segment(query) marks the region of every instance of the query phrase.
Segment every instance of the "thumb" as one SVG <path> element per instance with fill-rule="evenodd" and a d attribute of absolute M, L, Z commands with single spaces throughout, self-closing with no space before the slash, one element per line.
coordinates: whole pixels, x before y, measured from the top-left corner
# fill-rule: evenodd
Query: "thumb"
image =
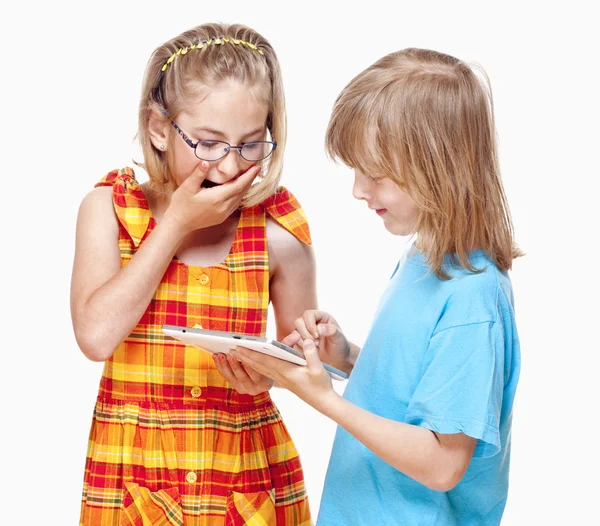
<path fill-rule="evenodd" d="M 310 371 L 317 371 L 323 369 L 323 366 L 313 340 L 307 339 L 303 341 L 303 350 L 304 356 L 307 362 L 307 366 Z"/>
<path fill-rule="evenodd" d="M 206 161 L 201 161 L 197 166 L 193 173 L 187 178 L 183 182 L 180 186 L 192 193 L 197 193 L 200 189 L 202 184 L 206 177 L 208 171 L 209 163 Z"/>

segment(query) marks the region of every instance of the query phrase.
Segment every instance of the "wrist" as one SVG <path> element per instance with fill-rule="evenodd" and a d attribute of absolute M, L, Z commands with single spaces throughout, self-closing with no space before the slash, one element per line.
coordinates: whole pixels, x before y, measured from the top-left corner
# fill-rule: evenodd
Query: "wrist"
<path fill-rule="evenodd" d="M 356 351 L 358 347 L 347 340 L 346 341 L 346 347 L 343 352 L 343 358 L 338 362 L 334 364 L 329 364 L 334 367 L 344 372 L 349 375 L 353 370 L 358 352 Z"/>
<path fill-rule="evenodd" d="M 170 235 L 175 237 L 179 242 L 187 235 L 192 231 L 182 220 L 172 213 L 167 209 L 160 223 L 164 228 Z"/>
<path fill-rule="evenodd" d="M 312 404 L 315 409 L 332 420 L 335 420 L 335 417 L 339 412 L 344 400 L 342 396 L 337 393 L 332 387 L 330 391 L 328 391 L 322 395 Z"/>
<path fill-rule="evenodd" d="M 355 344 L 348 342 L 349 347 L 344 372 L 350 375 L 355 365 L 357 359 L 360 352 L 360 347 Z"/>

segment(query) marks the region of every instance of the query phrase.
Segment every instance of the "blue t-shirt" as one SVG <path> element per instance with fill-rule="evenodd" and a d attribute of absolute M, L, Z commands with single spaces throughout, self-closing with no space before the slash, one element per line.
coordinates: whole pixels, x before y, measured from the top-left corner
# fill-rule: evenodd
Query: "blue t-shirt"
<path fill-rule="evenodd" d="M 317 526 L 375 525 L 444 526 L 498 525 L 507 499 L 513 401 L 520 371 L 520 350 L 514 316 L 512 287 L 508 275 L 500 271 L 483 251 L 475 251 L 470 254 L 470 263 L 484 271 L 474 274 L 460 268 L 447 267 L 453 279 L 445 281 L 437 278 L 427 265 L 424 256 L 413 249 L 400 261 L 380 302 L 369 334 L 346 387 L 344 397 L 351 402 L 382 417 L 423 427 L 444 434 L 463 433 L 478 440 L 472 460 L 463 478 L 456 487 L 447 492 L 434 491 L 398 471 L 377 456 L 342 428 L 338 427 L 326 477 Z"/>

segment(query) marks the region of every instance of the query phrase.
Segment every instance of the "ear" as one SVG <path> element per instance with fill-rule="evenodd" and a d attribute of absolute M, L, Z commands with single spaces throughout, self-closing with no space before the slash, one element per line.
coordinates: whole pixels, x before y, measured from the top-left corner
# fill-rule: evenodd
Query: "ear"
<path fill-rule="evenodd" d="M 169 121 L 162 115 L 155 111 L 151 111 L 148 125 L 150 138 L 153 145 L 157 150 L 164 151 L 167 149 L 167 143 L 169 128 Z"/>

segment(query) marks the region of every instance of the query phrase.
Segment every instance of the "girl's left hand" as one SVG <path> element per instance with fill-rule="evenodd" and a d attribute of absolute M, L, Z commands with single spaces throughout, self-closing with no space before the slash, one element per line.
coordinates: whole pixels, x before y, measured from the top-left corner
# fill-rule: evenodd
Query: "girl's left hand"
<path fill-rule="evenodd" d="M 222 353 L 217 353 L 212 355 L 217 369 L 220 373 L 232 386 L 235 390 L 241 394 L 257 395 L 270 390 L 273 385 L 273 380 L 246 366 L 230 355 L 228 356 Z"/>
<path fill-rule="evenodd" d="M 308 366 L 301 366 L 239 346 L 230 354 L 247 365 L 246 370 L 254 370 L 274 380 L 278 386 L 288 389 L 317 410 L 324 408 L 331 396 L 338 396 L 333 388 L 331 378 L 323 366 L 319 358 L 318 352 L 312 340 L 304 340 L 303 345 L 303 352 Z"/>

